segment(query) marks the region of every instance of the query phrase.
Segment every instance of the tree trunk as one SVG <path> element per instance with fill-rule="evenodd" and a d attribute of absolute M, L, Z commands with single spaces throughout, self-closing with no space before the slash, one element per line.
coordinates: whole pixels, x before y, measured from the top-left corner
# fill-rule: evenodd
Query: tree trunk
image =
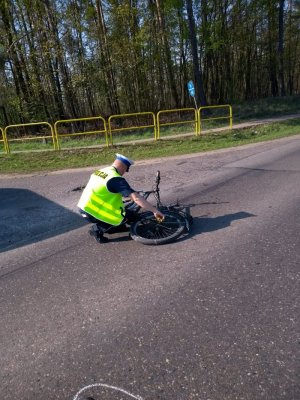
<path fill-rule="evenodd" d="M 155 0 L 157 12 L 157 17 L 159 29 L 161 36 L 162 44 L 163 42 L 164 53 L 169 80 L 171 88 L 172 96 L 174 100 L 176 109 L 177 108 L 179 108 L 179 101 L 175 79 L 173 71 L 172 61 L 170 49 L 166 33 L 165 20 L 163 11 L 161 5 L 161 1 L 159 0 Z"/>
<path fill-rule="evenodd" d="M 189 35 L 192 52 L 193 64 L 194 73 L 196 90 L 196 97 L 199 105 L 204 106 L 207 104 L 206 97 L 203 86 L 202 74 L 200 70 L 198 55 L 198 46 L 196 34 L 194 17 L 192 5 L 192 0 L 186 0 L 186 6 L 188 17 L 189 31 Z"/>
<path fill-rule="evenodd" d="M 274 43 L 276 43 L 276 37 L 275 33 L 276 27 L 274 12 L 274 5 L 272 0 L 269 5 L 268 14 L 268 42 L 269 64 L 269 73 L 271 88 L 271 93 L 273 97 L 278 96 L 278 91 L 277 70 L 277 54 L 276 49 Z"/>
<path fill-rule="evenodd" d="M 284 5 L 285 1 L 284 0 L 280 0 L 279 3 L 279 15 L 278 28 L 279 26 L 278 33 L 278 48 L 279 68 L 279 72 L 280 92 L 281 96 L 285 96 L 286 94 L 285 86 L 284 71 Z"/>
<path fill-rule="evenodd" d="M 120 108 L 118 99 L 117 88 L 114 75 L 113 68 L 107 37 L 105 21 L 101 0 L 96 0 L 96 9 L 98 29 L 99 33 L 100 45 L 100 51 L 102 52 L 104 72 L 106 79 L 106 84 L 109 95 L 110 108 L 114 114 L 120 114 Z"/>

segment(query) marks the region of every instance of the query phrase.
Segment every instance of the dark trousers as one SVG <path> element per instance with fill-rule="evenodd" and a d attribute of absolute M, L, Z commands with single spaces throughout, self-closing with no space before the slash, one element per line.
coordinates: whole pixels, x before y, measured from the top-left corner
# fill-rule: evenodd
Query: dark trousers
<path fill-rule="evenodd" d="M 130 210 L 126 210 L 125 212 L 125 216 L 123 220 L 120 225 L 115 226 L 99 220 L 94 217 L 86 212 L 80 209 L 79 210 L 79 211 L 82 216 L 87 222 L 96 224 L 98 229 L 103 232 L 114 233 L 128 231 L 128 227 L 126 226 L 127 222 L 129 224 L 136 221 L 139 215 L 135 212 Z"/>

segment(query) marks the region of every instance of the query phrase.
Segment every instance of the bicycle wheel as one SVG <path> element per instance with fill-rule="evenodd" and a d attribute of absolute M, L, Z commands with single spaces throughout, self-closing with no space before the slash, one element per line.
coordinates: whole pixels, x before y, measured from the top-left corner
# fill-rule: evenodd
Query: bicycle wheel
<path fill-rule="evenodd" d="M 174 211 L 164 211 L 165 219 L 161 222 L 157 221 L 152 213 L 148 212 L 140 214 L 139 220 L 135 222 L 131 225 L 130 234 L 132 238 L 137 241 L 147 245 L 157 245 L 169 243 L 177 239 L 180 235 L 184 233 L 186 225 L 186 221 L 181 215 Z"/>

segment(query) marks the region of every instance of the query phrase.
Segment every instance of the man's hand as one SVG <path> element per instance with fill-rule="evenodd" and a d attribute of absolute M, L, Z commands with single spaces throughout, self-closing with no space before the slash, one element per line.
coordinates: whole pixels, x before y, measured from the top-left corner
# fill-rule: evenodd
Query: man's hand
<path fill-rule="evenodd" d="M 154 215 L 156 219 L 158 222 L 162 222 L 163 221 L 165 217 L 164 218 L 164 214 L 163 214 L 159 211 L 155 212 L 154 211 Z"/>
<path fill-rule="evenodd" d="M 130 197 L 136 204 L 146 210 L 153 212 L 154 215 L 156 219 L 160 222 L 162 222 L 164 219 L 165 218 L 163 213 L 158 210 L 150 203 L 137 192 L 135 192 L 131 194 Z"/>

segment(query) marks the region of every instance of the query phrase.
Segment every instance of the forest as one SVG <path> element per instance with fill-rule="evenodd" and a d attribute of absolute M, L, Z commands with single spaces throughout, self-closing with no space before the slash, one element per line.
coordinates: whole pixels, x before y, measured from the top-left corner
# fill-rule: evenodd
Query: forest
<path fill-rule="evenodd" d="M 194 102 L 187 90 L 188 80 L 194 80 L 196 92 L 195 99 L 198 105 L 213 105 L 240 102 L 246 100 L 300 94 L 300 1 L 294 0 L 124 0 L 0 0 L 0 127 L 15 124 L 95 116 L 100 115 L 104 117 L 117 114 L 194 107 Z"/>

